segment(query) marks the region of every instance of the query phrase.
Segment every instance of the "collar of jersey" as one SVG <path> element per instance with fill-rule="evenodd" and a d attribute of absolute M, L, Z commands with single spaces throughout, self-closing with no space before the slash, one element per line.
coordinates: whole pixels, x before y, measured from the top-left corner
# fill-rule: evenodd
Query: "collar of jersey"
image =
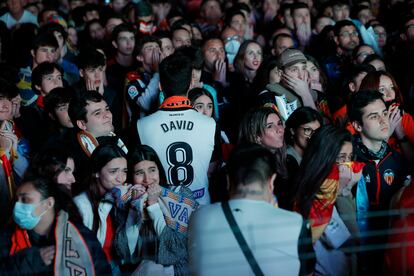
<path fill-rule="evenodd" d="M 187 97 L 183 96 L 173 96 L 166 98 L 162 104 L 161 103 L 160 109 L 183 109 L 192 108 L 190 100 Z"/>

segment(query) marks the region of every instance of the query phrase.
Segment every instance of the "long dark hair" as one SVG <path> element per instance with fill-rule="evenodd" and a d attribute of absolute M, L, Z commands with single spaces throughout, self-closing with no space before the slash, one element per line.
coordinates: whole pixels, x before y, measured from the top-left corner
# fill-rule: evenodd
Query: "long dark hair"
<path fill-rule="evenodd" d="M 22 182 L 21 186 L 31 183 L 35 189 L 41 194 L 42 200 L 51 197 L 53 197 L 55 200 L 54 208 L 55 216 L 62 210 L 68 213 L 69 218 L 72 223 L 82 224 L 82 220 L 78 210 L 72 199 L 71 195 L 67 191 L 63 185 L 57 185 L 53 183 L 51 179 L 40 176 L 31 175 L 24 178 Z"/>
<path fill-rule="evenodd" d="M 101 198 L 99 190 L 99 181 L 95 175 L 100 172 L 102 168 L 112 160 L 118 158 L 126 158 L 125 153 L 117 145 L 109 144 L 105 144 L 97 147 L 93 152 L 90 159 L 90 168 L 91 170 L 88 179 L 86 183 L 88 185 L 86 192 L 91 202 L 94 217 L 93 218 L 93 225 L 92 229 L 94 233 L 97 233 L 100 224 L 98 208 Z"/>
<path fill-rule="evenodd" d="M 318 121 L 322 127 L 323 121 L 322 117 L 319 112 L 309 107 L 300 107 L 291 114 L 286 122 L 285 133 L 285 140 L 288 145 L 292 145 L 293 147 L 294 142 L 294 138 L 291 132 L 291 130 L 295 130 L 300 126 L 314 121 Z"/>
<path fill-rule="evenodd" d="M 327 177 L 331 171 L 341 150 L 341 149 L 345 142 L 352 142 L 352 136 L 347 130 L 338 128 L 331 125 L 327 125 L 318 129 L 312 137 L 305 152 L 298 172 L 294 181 L 296 193 L 294 201 L 296 203 L 300 213 L 306 218 L 308 218 L 312 203 L 323 182 Z"/>
<path fill-rule="evenodd" d="M 254 108 L 248 111 L 241 121 L 239 129 L 239 143 L 257 143 L 257 137 L 263 135 L 265 131 L 267 119 L 270 114 L 276 114 L 280 119 L 280 116 L 275 109 L 265 106 Z M 283 178 L 287 178 L 286 155 L 287 157 L 285 144 L 284 146 L 280 148 L 275 150 L 276 163 L 277 167 L 277 176 Z"/>
<path fill-rule="evenodd" d="M 166 176 L 161 162 L 157 154 L 150 146 L 144 145 L 139 145 L 128 153 L 128 178 L 130 183 L 132 183 L 134 172 L 134 166 L 142 161 L 150 161 L 155 162 L 158 168 L 160 181 L 160 185 L 164 187 L 168 187 Z"/>
<path fill-rule="evenodd" d="M 68 159 L 74 159 L 71 153 L 61 148 L 49 148 L 43 150 L 35 155 L 30 164 L 25 174 L 25 177 L 33 178 L 35 175 L 47 178 L 54 181 L 57 185 L 57 178 L 59 174 L 65 170 L 67 163 Z"/>

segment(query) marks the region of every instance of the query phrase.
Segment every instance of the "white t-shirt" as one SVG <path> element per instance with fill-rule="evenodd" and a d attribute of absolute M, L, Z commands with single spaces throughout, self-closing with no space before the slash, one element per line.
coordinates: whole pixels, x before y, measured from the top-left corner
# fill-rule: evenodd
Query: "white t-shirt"
<path fill-rule="evenodd" d="M 260 268 L 265 275 L 298 275 L 300 270 L 300 263 L 298 249 L 299 238 L 302 226 L 302 217 L 296 213 L 277 208 L 268 203 L 263 201 L 244 199 L 229 200 L 230 208 L 239 227 Z M 190 260 L 190 275 L 254 275 L 252 270 L 227 222 L 220 203 L 216 203 L 208 206 L 203 206 L 193 214 L 190 220 L 188 249 Z"/>
<path fill-rule="evenodd" d="M 8 29 L 10 29 L 17 24 L 28 23 L 32 23 L 36 25 L 38 25 L 37 18 L 33 14 L 28 11 L 24 10 L 22 17 L 18 20 L 17 21 L 11 16 L 10 12 L 8 12 L 2 16 L 1 15 L 0 20 L 4 22 L 6 25 Z"/>
<path fill-rule="evenodd" d="M 195 198 L 200 204 L 210 204 L 210 199 L 208 188 L 208 179 L 207 172 L 214 148 L 215 142 L 216 123 L 213 119 L 199 113 L 193 109 L 186 109 L 182 110 L 160 110 L 151 115 L 138 120 L 137 125 L 138 133 L 141 143 L 150 146 L 157 152 L 165 171 L 169 185 L 188 187 L 192 191 Z"/>

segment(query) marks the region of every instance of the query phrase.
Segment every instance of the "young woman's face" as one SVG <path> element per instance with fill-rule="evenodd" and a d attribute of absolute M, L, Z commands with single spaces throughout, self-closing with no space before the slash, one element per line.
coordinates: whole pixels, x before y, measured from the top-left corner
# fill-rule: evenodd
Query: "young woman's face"
<path fill-rule="evenodd" d="M 282 71 L 277 68 L 279 67 L 275 66 L 269 73 L 269 84 L 271 84 L 280 83 L 281 79 Z"/>
<path fill-rule="evenodd" d="M 382 95 L 383 100 L 386 102 L 388 102 L 394 100 L 396 96 L 395 88 L 391 79 L 388 76 L 384 75 L 383 75 L 380 77 L 380 81 L 378 90 Z"/>
<path fill-rule="evenodd" d="M 268 148 L 273 151 L 284 146 L 284 127 L 283 123 L 279 117 L 279 116 L 273 113 L 268 116 L 268 117 L 266 121 L 265 131 L 264 132 L 261 136 L 257 137 L 257 142 L 267 148 Z"/>
<path fill-rule="evenodd" d="M 320 74 L 319 70 L 312 61 L 307 61 L 306 64 L 306 70 L 308 71 L 311 82 L 318 83 L 320 82 Z"/>
<path fill-rule="evenodd" d="M 0 121 L 8 120 L 12 118 L 12 114 L 11 116 L 12 110 L 12 101 L 4 97 L 0 97 Z"/>
<path fill-rule="evenodd" d="M 315 120 L 314 121 L 304 124 L 300 125 L 295 131 L 294 129 L 294 141 L 295 145 L 304 150 L 306 149 L 309 141 L 313 134 L 317 129 L 321 127 L 319 121 Z"/>
<path fill-rule="evenodd" d="M 260 46 L 255 43 L 251 43 L 247 46 L 246 51 L 244 57 L 244 65 L 247 69 L 255 71 L 258 69 L 262 62 L 262 50 Z"/>
<path fill-rule="evenodd" d="M 212 117 L 213 111 L 213 103 L 211 99 L 207 96 L 206 95 L 202 95 L 196 99 L 193 104 L 194 107 L 197 111 L 198 112 L 203 114 L 209 117 Z"/>
<path fill-rule="evenodd" d="M 57 183 L 63 185 L 69 190 L 71 190 L 71 186 L 74 182 L 75 184 L 75 178 L 73 174 L 75 168 L 74 161 L 72 158 L 68 158 L 66 165 L 66 166 L 63 171 L 61 171 L 57 176 L 57 180 L 56 178 Z"/>
<path fill-rule="evenodd" d="M 353 147 L 351 142 L 345 142 L 342 147 L 340 152 L 336 160 L 336 163 L 340 164 L 352 161 L 353 157 Z"/>
<path fill-rule="evenodd" d="M 16 193 L 17 201 L 26 204 L 32 204 L 36 205 L 36 207 L 33 212 L 33 215 L 38 216 L 47 211 L 50 207 L 47 206 L 47 204 L 46 200 L 42 199 L 42 197 L 41 193 L 37 190 L 36 189 L 31 182 L 25 182 L 27 183 L 23 183 L 17 190 Z"/>
<path fill-rule="evenodd" d="M 127 171 L 127 162 L 125 158 L 121 157 L 113 159 L 104 166 L 98 174 L 98 180 L 101 191 L 103 195 L 105 192 L 110 190 L 116 186 L 122 185 L 126 181 Z"/>
<path fill-rule="evenodd" d="M 160 179 L 158 167 L 156 163 L 152 161 L 149 161 L 145 160 L 138 163 L 134 166 L 133 179 L 134 184 L 138 184 L 142 185 L 146 187 L 153 184 L 158 185 L 160 184 Z"/>

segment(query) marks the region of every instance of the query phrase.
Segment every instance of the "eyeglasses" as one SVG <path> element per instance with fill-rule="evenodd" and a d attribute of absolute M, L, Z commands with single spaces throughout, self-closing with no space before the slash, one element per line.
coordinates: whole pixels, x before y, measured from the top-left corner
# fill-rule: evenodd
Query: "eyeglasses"
<path fill-rule="evenodd" d="M 238 35 L 235 35 L 225 38 L 225 42 L 227 42 L 233 40 L 240 40 L 240 36 Z"/>
<path fill-rule="evenodd" d="M 356 37 L 360 36 L 358 34 L 358 32 L 354 31 L 355 32 L 350 32 L 346 31 L 339 34 L 339 35 L 347 38 L 353 36 L 351 37 Z"/>
<path fill-rule="evenodd" d="M 309 137 L 311 137 L 314 133 L 316 130 L 313 129 L 308 127 L 298 127 L 302 129 L 303 129 L 305 135 Z"/>

